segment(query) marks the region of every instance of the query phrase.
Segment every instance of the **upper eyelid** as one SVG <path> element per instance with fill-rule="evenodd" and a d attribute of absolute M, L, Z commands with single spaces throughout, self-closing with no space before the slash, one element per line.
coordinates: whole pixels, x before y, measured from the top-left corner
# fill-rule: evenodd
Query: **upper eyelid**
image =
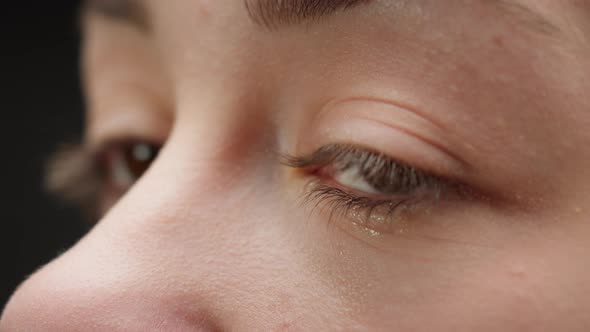
<path fill-rule="evenodd" d="M 461 164 L 465 169 L 469 169 L 473 168 L 471 164 L 459 155 L 455 153 L 450 149 L 444 145 L 433 139 L 428 138 L 423 135 L 417 135 L 416 133 L 401 126 L 396 126 L 386 122 L 377 120 L 373 118 L 366 117 L 359 117 L 368 120 L 377 122 L 385 126 L 390 127 L 403 132 L 411 136 L 421 140 L 437 148 L 453 158 L 453 159 Z"/>
<path fill-rule="evenodd" d="M 441 122 L 434 119 L 418 109 L 418 108 L 406 103 L 401 102 L 388 99 L 371 96 L 354 96 L 341 99 L 330 100 L 330 101 L 322 106 L 320 111 L 316 113 L 315 117 L 320 117 L 326 112 L 336 107 L 341 104 L 352 102 L 373 102 L 392 106 L 396 108 L 405 110 L 421 118 L 430 123 L 439 129 L 445 131 L 449 129 Z"/>
<path fill-rule="evenodd" d="M 373 150 L 377 150 L 408 164 L 417 164 L 423 168 L 441 174 L 451 173 L 457 176 L 474 172 L 474 167 L 462 154 L 466 145 L 458 140 L 455 133 L 446 124 L 414 106 L 394 100 L 369 96 L 355 96 L 346 98 L 330 100 L 319 107 L 319 111 L 310 116 L 309 125 L 300 127 L 300 134 L 303 141 L 298 144 L 297 150 L 309 144 L 316 146 L 317 141 L 327 140 L 323 143 L 350 143 L 367 146 Z M 423 143 L 433 148 L 434 153 L 418 152 L 423 149 L 402 150 L 400 145 L 389 141 L 397 136 L 407 143 L 405 137 L 412 141 Z M 379 142 L 365 141 L 369 137 L 381 136 L 374 130 L 379 130 L 390 137 Z M 309 126 L 314 127 L 311 131 L 311 139 Z M 366 126 L 361 121 L 369 123 Z"/>

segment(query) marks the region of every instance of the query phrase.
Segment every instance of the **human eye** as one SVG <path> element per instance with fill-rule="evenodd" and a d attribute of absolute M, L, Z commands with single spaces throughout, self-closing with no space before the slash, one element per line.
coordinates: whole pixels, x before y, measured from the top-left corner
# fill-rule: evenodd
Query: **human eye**
<path fill-rule="evenodd" d="M 103 186 L 115 192 L 123 193 L 129 190 L 133 185 L 145 172 L 158 155 L 160 148 L 157 144 L 145 141 L 137 140 L 110 143 L 96 153 L 95 162 L 98 168 Z"/>
<path fill-rule="evenodd" d="M 62 146 L 49 162 L 46 183 L 47 188 L 64 199 L 81 207 L 88 216 L 94 219 L 104 214 L 141 178 L 157 157 L 161 147 L 160 144 L 146 140 L 136 139 L 123 139 L 105 143 L 94 149 L 81 145 L 68 145 Z"/>
<path fill-rule="evenodd" d="M 82 87 L 86 98 L 87 116 L 83 142 L 61 146 L 49 161 L 46 173 L 46 188 L 61 199 L 78 206 L 89 219 L 96 220 L 101 217 L 131 189 L 157 159 L 161 146 L 167 141 L 174 117 L 172 112 L 173 104 L 169 73 L 160 61 L 160 54 L 151 37 L 144 29 L 136 24 L 144 13 L 132 4 L 109 1 L 91 1 L 82 8 L 82 31 L 85 41 L 81 56 L 81 68 L 84 78 Z"/>
<path fill-rule="evenodd" d="M 372 149 L 350 144 L 331 144 L 319 148 L 310 155 L 285 157 L 285 164 L 300 171 L 301 174 L 309 179 L 310 183 L 305 193 L 305 201 L 311 203 L 316 207 L 328 210 L 330 218 L 341 217 L 348 218 L 356 225 L 375 234 L 390 232 L 396 221 L 415 210 L 444 199 L 451 199 L 465 193 L 465 188 L 456 181 L 422 170 Z"/>

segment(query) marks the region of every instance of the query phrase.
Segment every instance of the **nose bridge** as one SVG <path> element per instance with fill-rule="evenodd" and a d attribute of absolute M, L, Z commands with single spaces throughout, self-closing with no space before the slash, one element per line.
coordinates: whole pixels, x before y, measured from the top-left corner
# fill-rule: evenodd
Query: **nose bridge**
<path fill-rule="evenodd" d="M 258 138 L 254 131 L 244 130 L 242 136 L 224 137 L 230 130 L 222 126 L 209 128 L 207 135 L 217 135 L 223 141 L 207 139 L 196 140 L 199 136 L 191 126 L 178 125 L 157 160 L 130 192 L 105 216 L 91 232 L 70 250 L 41 270 L 22 286 L 16 297 L 35 299 L 29 308 L 15 310 L 51 321 L 57 317 L 62 317 L 56 326 L 66 322 L 77 322 L 76 316 L 95 317 L 94 324 L 105 324 L 124 315 L 158 326 L 154 319 L 166 320 L 167 315 L 177 317 L 191 317 L 190 321 L 208 322 L 209 313 L 202 308 L 213 308 L 212 299 L 220 300 L 220 293 L 229 298 L 237 291 L 241 268 L 249 268 L 244 262 L 260 261 L 271 258 L 259 256 L 266 250 L 258 250 L 272 243 L 261 237 L 255 224 L 265 222 L 256 211 L 260 195 L 251 195 L 256 177 L 249 176 L 260 167 L 255 158 L 239 152 Z M 154 317 L 148 318 L 150 312 Z"/>
<path fill-rule="evenodd" d="M 248 248 L 261 240 L 256 230 L 260 224 L 267 223 L 260 213 L 266 183 L 257 183 L 256 172 L 265 172 L 257 157 L 242 153 L 253 137 L 244 138 L 243 133 L 223 140 L 212 141 L 208 139 L 195 142 L 194 128 L 178 126 L 155 163 L 134 187 L 99 223 L 92 232 L 72 250 L 78 261 L 86 261 L 90 264 L 107 263 L 120 275 L 119 280 L 142 278 L 148 286 L 153 279 L 158 283 L 157 287 L 162 287 L 162 280 L 179 285 L 186 280 L 189 273 L 192 280 L 203 280 L 207 278 L 202 271 L 217 271 L 220 275 L 236 268 L 235 261 L 248 252 Z M 262 189 L 256 195 L 252 195 L 254 188 Z M 226 131 L 219 127 L 218 132 Z"/>
<path fill-rule="evenodd" d="M 205 256 L 209 247 L 214 246 L 219 254 L 217 240 L 235 232 L 242 238 L 252 229 L 249 214 L 255 212 L 264 198 L 263 192 L 268 191 L 274 184 L 267 181 L 268 175 L 278 171 L 268 158 L 274 158 L 275 142 L 274 127 L 258 98 L 241 86 L 214 86 L 196 93 L 186 87 L 191 83 L 185 83 L 177 96 L 176 119 L 171 134 L 157 159 L 146 173 L 96 228 L 113 229 L 108 235 L 111 241 L 130 243 L 137 241 L 136 247 L 146 246 L 148 251 L 155 247 L 159 250 L 176 245 L 194 249 Z M 233 222 L 219 222 L 229 219 Z M 258 195 L 251 195 L 254 190 Z"/>

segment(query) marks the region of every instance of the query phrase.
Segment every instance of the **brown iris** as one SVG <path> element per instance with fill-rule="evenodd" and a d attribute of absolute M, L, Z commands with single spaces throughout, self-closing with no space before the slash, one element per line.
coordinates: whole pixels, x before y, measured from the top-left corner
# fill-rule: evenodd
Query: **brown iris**
<path fill-rule="evenodd" d="M 123 157 L 130 173 L 136 179 L 142 176 L 152 162 L 156 157 L 158 152 L 158 147 L 150 144 L 142 143 L 138 143 L 131 145 L 127 146 L 123 151 Z"/>

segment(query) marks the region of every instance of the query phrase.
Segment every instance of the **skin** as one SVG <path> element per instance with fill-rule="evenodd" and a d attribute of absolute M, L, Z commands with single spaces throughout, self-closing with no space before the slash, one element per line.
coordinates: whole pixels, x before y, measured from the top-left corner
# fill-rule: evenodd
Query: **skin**
<path fill-rule="evenodd" d="M 145 1 L 153 22 L 149 36 L 128 24 L 90 14 L 85 22 L 84 75 L 89 107 L 87 143 L 91 147 L 128 135 L 165 144 L 158 158 L 135 185 L 78 244 L 30 277 L 17 291 L 1 316 L 0 331 L 211 331 L 590 331 L 590 265 L 586 264 L 590 245 L 590 102 L 587 91 L 590 74 L 590 10 L 584 1 L 519 0 L 521 4 L 545 15 L 558 29 L 538 29 L 530 16 L 510 16 L 487 1 L 411 1 L 402 6 L 388 0 L 354 8 L 320 20 L 268 30 L 252 22 L 240 1 Z M 420 168 L 460 181 L 478 194 L 423 203 L 377 232 L 356 226 L 349 216 L 330 217 L 329 207 L 315 209 L 300 199 L 312 175 L 302 175 L 278 163 L 275 153 L 308 154 L 324 145 L 342 141 L 372 148 Z"/>

